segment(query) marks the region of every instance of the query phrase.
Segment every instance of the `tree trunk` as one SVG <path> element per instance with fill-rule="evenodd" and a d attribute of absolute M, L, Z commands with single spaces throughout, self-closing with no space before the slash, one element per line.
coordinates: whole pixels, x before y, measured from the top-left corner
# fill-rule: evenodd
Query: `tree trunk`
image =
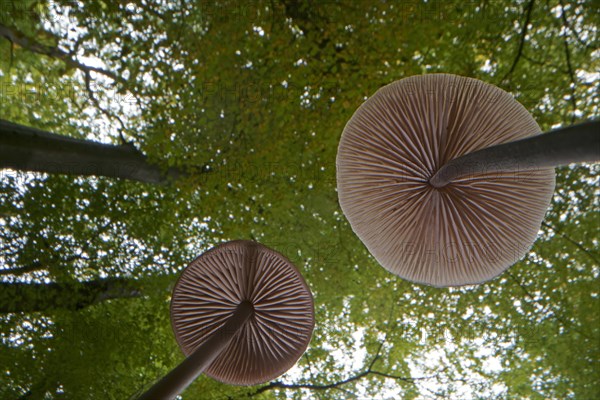
<path fill-rule="evenodd" d="M 105 176 L 138 181 L 148 183 L 165 183 L 170 179 L 175 179 L 181 174 L 175 169 L 169 169 L 165 174 L 157 166 L 149 164 L 146 157 L 132 145 L 111 145 L 72 138 L 12 123 L 4 120 L 0 120 L 0 169 L 7 168 L 18 170 L 65 174 Z"/>
<path fill-rule="evenodd" d="M 84 282 L 62 283 L 18 283 L 0 282 L 0 313 L 31 312 L 48 311 L 54 309 L 78 310 L 109 299 L 138 297 L 142 295 L 140 280 L 111 278 Z"/>

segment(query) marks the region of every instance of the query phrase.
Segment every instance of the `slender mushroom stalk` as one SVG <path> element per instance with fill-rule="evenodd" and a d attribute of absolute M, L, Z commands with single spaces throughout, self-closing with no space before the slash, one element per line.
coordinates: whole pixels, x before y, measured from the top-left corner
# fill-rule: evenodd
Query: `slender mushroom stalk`
<path fill-rule="evenodd" d="M 294 265 L 280 254 L 256 242 L 239 240 L 221 244 L 201 255 L 186 268 L 174 287 L 171 304 L 171 321 L 177 342 L 187 358 L 141 396 L 139 400 L 173 399 L 202 373 L 224 383 L 240 385 L 254 385 L 268 381 L 287 371 L 304 352 L 310 340 L 314 326 L 314 306 L 310 290 Z"/>
<path fill-rule="evenodd" d="M 253 313 L 253 307 L 251 303 L 247 301 L 243 301 L 238 306 L 236 310 L 223 327 L 218 330 L 212 337 L 199 347 L 188 357 L 141 396 L 138 400 L 173 399 L 186 388 L 203 372 L 231 341 L 235 335 Z"/>
<path fill-rule="evenodd" d="M 562 128 L 543 134 L 516 141 L 493 146 L 464 155 L 454 159 L 442 166 L 430 180 L 431 185 L 437 188 L 443 187 L 453 181 L 464 177 L 495 172 L 516 172 L 564 165 L 581 162 L 596 162 L 600 160 L 600 120 L 595 120 Z"/>

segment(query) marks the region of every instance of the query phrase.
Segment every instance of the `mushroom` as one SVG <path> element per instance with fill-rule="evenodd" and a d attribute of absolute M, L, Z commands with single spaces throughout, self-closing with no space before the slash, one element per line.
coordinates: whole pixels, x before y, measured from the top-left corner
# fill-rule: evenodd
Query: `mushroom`
<path fill-rule="evenodd" d="M 576 125 L 564 127 L 547 133 L 508 143 L 496 145 L 461 156 L 448 162 L 438 170 L 430 180 L 431 185 L 437 188 L 443 187 L 457 179 L 471 174 L 485 172 L 513 172 L 523 168 L 536 169 L 546 167 L 553 167 L 581 162 L 594 162 L 600 160 L 600 120 L 593 120 Z"/>
<path fill-rule="evenodd" d="M 186 268 L 174 287 L 171 303 L 171 320 L 177 342 L 187 358 L 142 395 L 139 399 L 171 399 L 181 392 L 202 372 L 221 382 L 237 385 L 254 385 L 268 381 L 287 371 L 305 351 L 311 337 L 314 326 L 314 307 L 311 293 L 303 278 L 293 264 L 279 253 L 253 241 L 237 240 L 219 245 L 201 255 Z"/>
<path fill-rule="evenodd" d="M 433 74 L 406 78 L 383 87 L 360 106 L 344 128 L 337 155 L 337 181 L 340 205 L 352 228 L 378 262 L 388 270 L 407 280 L 439 287 L 482 283 L 495 277 L 521 258 L 532 246 L 553 193 L 555 183 L 554 166 L 566 163 L 599 160 L 598 121 L 591 122 L 538 136 L 540 129 L 528 111 L 509 94 L 494 86 L 475 79 L 446 74 Z"/>

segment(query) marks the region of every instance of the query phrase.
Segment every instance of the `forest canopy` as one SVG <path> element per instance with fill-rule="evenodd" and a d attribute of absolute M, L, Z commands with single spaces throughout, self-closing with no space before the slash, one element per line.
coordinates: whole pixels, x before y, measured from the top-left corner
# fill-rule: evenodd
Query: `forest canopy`
<path fill-rule="evenodd" d="M 14 0 L 0 3 L 0 119 L 69 137 L 129 149 L 172 178 L 159 183 L 88 174 L 93 165 L 81 162 L 66 166 L 71 174 L 0 169 L 0 399 L 124 399 L 142 391 L 182 360 L 169 322 L 169 304 L 172 287 L 183 268 L 204 251 L 227 240 L 251 238 L 279 251 L 296 264 L 314 294 L 316 326 L 309 348 L 291 371 L 273 382 L 253 387 L 229 386 L 202 376 L 182 394 L 182 399 L 293 398 L 418 398 L 600 398 L 600 281 L 598 164 L 558 167 L 555 194 L 534 246 L 522 260 L 494 280 L 480 285 L 440 289 L 406 282 L 381 268 L 352 231 L 338 204 L 335 177 L 336 147 L 345 124 L 359 105 L 379 88 L 403 77 L 431 73 L 449 73 L 476 78 L 504 89 L 529 110 L 543 131 L 598 117 L 600 101 L 599 15 L 594 1 L 438 1 L 193 1 L 189 0 L 75 1 Z"/>

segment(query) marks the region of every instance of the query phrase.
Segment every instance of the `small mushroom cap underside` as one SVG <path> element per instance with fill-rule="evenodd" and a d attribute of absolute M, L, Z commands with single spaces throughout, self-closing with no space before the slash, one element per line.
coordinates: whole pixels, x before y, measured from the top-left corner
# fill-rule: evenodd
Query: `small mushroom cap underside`
<path fill-rule="evenodd" d="M 446 74 L 433 74 L 402 79 L 380 89 L 355 112 L 342 133 L 337 156 L 337 183 L 340 205 L 355 232 L 378 262 L 388 270 L 409 281 L 441 287 L 483 283 L 497 276 L 525 255 L 534 242 L 554 191 L 555 177 L 553 168 L 528 169 L 526 163 L 516 172 L 473 173 L 438 189 L 429 184 L 429 179 L 448 161 L 477 150 L 539 134 L 540 129 L 528 111 L 509 94 L 494 86 L 475 79 Z"/>
<path fill-rule="evenodd" d="M 185 269 L 174 288 L 171 305 L 171 319 L 176 338 L 183 352 L 188 356 L 222 326 L 233 314 L 240 302 L 249 301 L 255 310 L 223 351 L 203 373 L 224 383 L 239 385 L 254 385 L 272 380 L 291 368 L 308 347 L 314 327 L 314 307 L 312 295 L 303 278 L 293 264 L 279 253 L 253 241 L 237 240 L 218 245 L 200 256 Z"/>

